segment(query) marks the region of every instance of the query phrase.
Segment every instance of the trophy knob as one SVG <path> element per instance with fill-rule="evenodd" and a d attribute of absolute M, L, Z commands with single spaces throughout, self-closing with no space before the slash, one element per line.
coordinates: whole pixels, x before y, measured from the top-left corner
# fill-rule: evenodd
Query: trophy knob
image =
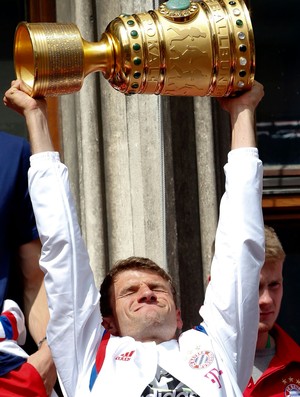
<path fill-rule="evenodd" d="M 189 8 L 190 4 L 190 0 L 168 0 L 165 4 L 168 9 L 173 10 L 184 10 L 188 8 Z"/>

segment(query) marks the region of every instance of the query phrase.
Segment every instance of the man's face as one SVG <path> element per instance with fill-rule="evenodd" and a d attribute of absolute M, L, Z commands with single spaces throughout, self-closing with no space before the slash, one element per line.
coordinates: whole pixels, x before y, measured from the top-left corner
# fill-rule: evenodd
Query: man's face
<path fill-rule="evenodd" d="M 154 341 L 158 343 L 172 339 L 176 337 L 176 331 L 182 328 L 182 322 L 179 310 L 176 308 L 169 282 L 165 280 L 160 276 L 150 271 L 141 270 L 127 270 L 118 274 L 111 288 L 111 303 L 113 310 L 113 315 L 109 320 L 112 334 L 120 336 L 130 336 L 139 341 Z"/>
<path fill-rule="evenodd" d="M 278 316 L 280 309 L 283 292 L 283 288 L 282 281 L 283 283 L 282 272 L 283 264 L 282 259 L 274 262 L 266 262 L 262 268 L 260 276 L 259 293 L 259 304 L 260 314 L 259 327 L 258 332 L 260 333 L 269 332 L 273 326 Z"/>

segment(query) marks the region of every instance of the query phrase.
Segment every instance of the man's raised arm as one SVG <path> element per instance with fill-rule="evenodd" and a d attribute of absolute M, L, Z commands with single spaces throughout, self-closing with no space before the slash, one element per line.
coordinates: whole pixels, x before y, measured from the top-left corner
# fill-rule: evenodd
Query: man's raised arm
<path fill-rule="evenodd" d="M 49 130 L 47 119 L 47 107 L 45 99 L 36 99 L 32 98 L 26 94 L 26 87 L 23 82 L 19 80 L 16 80 L 11 83 L 11 88 L 6 91 L 3 101 L 5 105 L 13 109 L 25 117 L 27 126 L 29 132 L 32 155 L 33 154 L 46 151 L 52 151 L 54 150 Z"/>

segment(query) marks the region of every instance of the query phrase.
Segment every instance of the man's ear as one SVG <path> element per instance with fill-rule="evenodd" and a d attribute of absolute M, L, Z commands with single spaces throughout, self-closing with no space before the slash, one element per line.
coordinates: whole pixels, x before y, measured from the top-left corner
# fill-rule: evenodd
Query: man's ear
<path fill-rule="evenodd" d="M 105 329 L 111 334 L 115 336 L 119 336 L 118 328 L 117 327 L 114 320 L 113 316 L 106 316 L 108 317 L 103 317 L 103 319 L 102 324 Z"/>
<path fill-rule="evenodd" d="M 179 308 L 178 310 L 177 308 L 176 313 L 177 328 L 180 332 L 181 331 L 183 326 L 183 322 L 181 316 L 181 312 Z"/>

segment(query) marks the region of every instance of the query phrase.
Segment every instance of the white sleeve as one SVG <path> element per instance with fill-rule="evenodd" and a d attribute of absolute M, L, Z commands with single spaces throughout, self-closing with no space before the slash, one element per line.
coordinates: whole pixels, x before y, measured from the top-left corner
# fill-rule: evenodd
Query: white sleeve
<path fill-rule="evenodd" d="M 0 341 L 8 339 L 16 340 L 19 345 L 23 345 L 26 340 L 26 332 L 24 315 L 19 306 L 15 301 L 9 299 L 5 299 L 3 306 L 3 310 L 1 314 L 0 329 Z M 1 320 L 4 319 L 4 321 Z"/>
<path fill-rule="evenodd" d="M 50 314 L 50 319 L 47 331 L 47 337 L 59 375 L 68 395 L 73 396 L 83 364 L 86 348 L 96 327 L 101 324 L 98 289 L 96 288 L 85 245 L 83 241 L 77 219 L 75 208 L 69 186 L 68 173 L 66 166 L 60 162 L 57 152 L 43 152 L 32 156 L 29 172 L 29 187 L 38 229 L 42 243 L 42 250 L 40 265 L 45 274 L 45 283 L 47 292 Z"/>
<path fill-rule="evenodd" d="M 204 304 L 200 310 L 201 315 L 208 332 L 226 359 L 242 391 L 245 388 L 251 375 L 254 357 L 258 327 L 258 297 L 259 275 L 261 267 L 264 261 L 264 228 L 261 203 L 263 166 L 258 157 L 258 152 L 256 148 L 242 148 L 231 151 L 228 156 L 228 162 L 225 167 L 226 180 L 225 191 L 221 201 L 219 221 L 216 235 L 215 250 L 211 272 L 211 280 L 207 288 Z"/>

